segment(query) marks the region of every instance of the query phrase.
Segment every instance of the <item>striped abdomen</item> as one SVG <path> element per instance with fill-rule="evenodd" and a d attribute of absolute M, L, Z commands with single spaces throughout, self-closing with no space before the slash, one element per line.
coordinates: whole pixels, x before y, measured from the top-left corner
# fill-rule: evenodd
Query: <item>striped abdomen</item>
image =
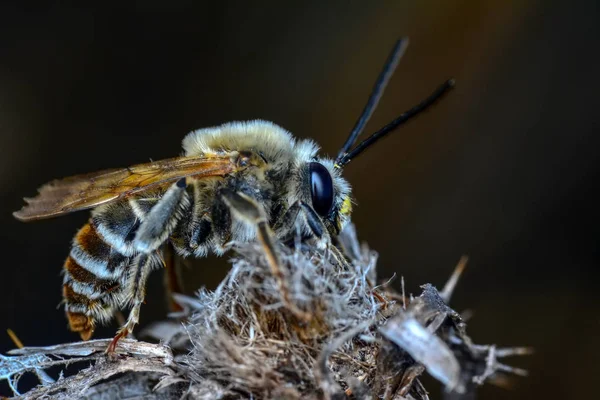
<path fill-rule="evenodd" d="M 140 222 L 133 211 L 129 201 L 106 205 L 97 209 L 88 223 L 81 228 L 74 238 L 72 248 L 64 266 L 63 296 L 65 304 L 65 309 L 71 330 L 80 333 L 82 339 L 87 340 L 93 333 L 96 322 L 104 323 L 111 320 L 115 309 L 127 305 L 131 283 L 129 275 L 130 266 L 136 259 L 131 243 Z"/>
<path fill-rule="evenodd" d="M 96 321 L 104 322 L 112 317 L 115 300 L 120 292 L 122 269 L 128 259 L 117 252 L 100 237 L 93 223 L 89 223 L 80 229 L 74 239 L 72 250 L 64 265 L 63 297 L 65 302 L 65 309 L 71 330 L 80 333 L 83 340 L 89 339 L 93 332 Z"/>

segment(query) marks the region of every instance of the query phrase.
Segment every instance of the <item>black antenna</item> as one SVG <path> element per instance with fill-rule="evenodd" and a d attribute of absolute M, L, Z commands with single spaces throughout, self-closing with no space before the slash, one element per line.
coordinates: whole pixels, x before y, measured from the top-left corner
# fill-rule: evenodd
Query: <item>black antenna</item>
<path fill-rule="evenodd" d="M 336 160 L 336 165 L 345 156 L 354 144 L 359 136 L 362 132 L 377 106 L 389 81 L 395 70 L 409 43 L 408 38 L 402 38 L 397 41 L 388 58 L 381 72 L 362 113 L 356 123 L 348 138 L 340 150 Z"/>
<path fill-rule="evenodd" d="M 367 148 L 386 135 L 398 127 L 427 109 L 437 101 L 453 87 L 455 83 L 453 79 L 449 79 L 441 85 L 428 97 L 420 103 L 402 114 L 398 117 L 377 131 L 358 145 L 351 151 L 349 153 L 345 153 L 336 160 L 336 166 L 340 168 L 347 164 Z"/>

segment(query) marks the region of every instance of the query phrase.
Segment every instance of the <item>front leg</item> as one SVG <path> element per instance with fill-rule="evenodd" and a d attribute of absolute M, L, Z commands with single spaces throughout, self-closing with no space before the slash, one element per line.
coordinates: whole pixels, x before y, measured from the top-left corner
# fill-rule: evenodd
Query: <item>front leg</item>
<path fill-rule="evenodd" d="M 338 264 L 342 266 L 349 266 L 348 262 L 342 253 L 332 242 L 331 237 L 325 225 L 312 207 L 303 201 L 298 200 L 289 208 L 276 224 L 274 228 L 275 232 L 277 232 L 284 242 L 293 238 L 297 221 L 300 216 L 309 228 L 312 235 L 316 240 L 317 246 L 319 249 L 330 251 Z"/>
<path fill-rule="evenodd" d="M 323 222 L 313 209 L 306 203 L 304 201 L 298 200 L 289 208 L 276 224 L 274 228 L 275 232 L 279 233 L 284 240 L 290 240 L 294 234 L 297 221 L 299 216 L 301 216 L 306 224 L 308 226 L 313 237 L 317 239 L 318 247 L 326 249 L 331 241 L 329 234 Z"/>
<path fill-rule="evenodd" d="M 265 213 L 255 201 L 243 193 L 238 193 L 228 190 L 221 191 L 221 198 L 231 211 L 233 217 L 252 225 L 256 227 L 257 236 L 263 248 L 267 262 L 279 288 L 285 306 L 299 319 L 307 323 L 311 318 L 310 314 L 301 310 L 295 305 L 290 297 L 290 292 L 285 280 L 285 276 L 280 267 L 280 263 L 275 250 L 272 233 L 269 227 Z"/>

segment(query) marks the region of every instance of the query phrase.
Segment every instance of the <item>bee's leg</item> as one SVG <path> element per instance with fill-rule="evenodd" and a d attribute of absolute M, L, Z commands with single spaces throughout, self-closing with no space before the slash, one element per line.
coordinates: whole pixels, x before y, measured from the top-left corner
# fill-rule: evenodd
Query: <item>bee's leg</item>
<path fill-rule="evenodd" d="M 299 215 L 301 215 L 309 228 L 313 237 L 325 244 L 329 241 L 329 235 L 325 226 L 314 210 L 307 204 L 304 201 L 298 200 L 290 207 L 275 225 L 274 230 L 282 235 L 285 239 L 289 239 L 294 235 L 295 231 L 294 229 Z"/>
<path fill-rule="evenodd" d="M 313 236 L 317 241 L 317 246 L 322 249 L 330 250 L 337 263 L 342 266 L 346 266 L 349 264 L 339 249 L 332 244 L 331 238 L 325 226 L 320 218 L 316 213 L 312 207 L 303 201 L 298 200 L 289 208 L 275 226 L 274 230 L 282 236 L 284 241 L 292 239 L 295 232 L 295 228 L 298 217 L 301 215 L 309 228 Z"/>
<path fill-rule="evenodd" d="M 276 254 L 275 247 L 273 241 L 273 235 L 269 227 L 264 211 L 250 198 L 242 193 L 236 193 L 232 191 L 226 190 L 220 193 L 222 198 L 229 208 L 233 216 L 248 223 L 256 226 L 257 236 L 262 246 L 265 253 L 267 262 L 277 282 L 285 306 L 299 319 L 306 322 L 311 319 L 310 314 L 301 310 L 293 303 L 286 283 L 284 274 L 280 267 L 280 263 Z"/>
<path fill-rule="evenodd" d="M 183 309 L 179 304 L 174 301 L 173 297 L 173 293 L 183 293 L 183 287 L 181 277 L 181 270 L 173 246 L 168 242 L 163 248 L 163 252 L 162 252 L 165 269 L 165 276 L 164 281 L 165 283 L 167 300 L 170 311 L 175 312 L 182 311 Z"/>
<path fill-rule="evenodd" d="M 148 254 L 158 250 L 166 242 L 168 237 L 172 234 L 186 208 L 190 206 L 190 201 L 186 189 L 186 179 L 182 178 L 173 184 L 156 203 L 144 217 L 140 225 L 135 234 L 133 245 L 140 252 L 144 254 Z M 171 294 L 174 292 L 180 292 L 180 282 L 176 268 L 173 249 L 168 247 L 171 245 L 167 243 L 162 249 L 163 259 L 163 264 L 166 269 L 167 294 L 170 306 L 173 310 L 177 310 L 177 306 L 172 300 Z"/>
<path fill-rule="evenodd" d="M 182 178 L 171 186 L 158 201 L 144 218 L 136 232 L 133 244 L 139 252 L 147 254 L 157 250 L 166 240 L 174 230 L 179 220 L 184 213 L 182 211 L 190 206 L 190 201 L 186 189 L 186 179 Z"/>
<path fill-rule="evenodd" d="M 215 201 L 211 208 L 211 213 L 212 227 L 215 238 L 215 246 L 218 253 L 226 252 L 228 246 L 227 245 L 231 238 L 231 232 L 232 220 L 230 207 L 228 205 L 225 201 Z"/>
<path fill-rule="evenodd" d="M 130 334 L 139 320 L 139 315 L 141 306 L 144 302 L 146 281 L 154 263 L 157 263 L 156 255 L 140 254 L 132 265 L 129 273 L 127 290 L 130 294 L 128 298 L 131 301 L 132 307 L 126 322 L 119 330 L 107 348 L 106 353 L 114 353 L 119 340 Z"/>

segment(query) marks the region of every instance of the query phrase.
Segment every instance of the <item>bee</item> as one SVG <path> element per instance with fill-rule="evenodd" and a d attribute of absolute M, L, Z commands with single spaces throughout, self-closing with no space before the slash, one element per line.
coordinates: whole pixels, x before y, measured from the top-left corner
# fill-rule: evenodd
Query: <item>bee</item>
<path fill-rule="evenodd" d="M 453 80 L 446 81 L 424 100 L 352 148 L 374 111 L 408 43 L 408 39 L 400 39 L 394 47 L 356 124 L 335 159 L 320 156 L 315 141 L 295 139 L 289 132 L 273 123 L 262 120 L 228 123 L 191 132 L 183 140 L 183 155 L 179 157 L 56 180 L 41 187 L 36 197 L 24 199 L 27 204 L 13 215 L 20 221 L 30 221 L 54 217 L 81 210 L 92 209 L 90 219 L 76 234 L 64 266 L 63 297 L 70 329 L 80 334 L 82 340 L 90 339 L 97 324 L 107 324 L 119 309 L 130 308 L 128 319 L 116 334 L 107 351 L 113 353 L 119 339 L 131 333 L 138 320 L 145 293 L 145 283 L 150 272 L 162 265 L 165 246 L 170 246 L 182 257 L 203 257 L 211 252 L 221 256 L 234 243 L 258 241 L 281 291 L 283 301 L 293 315 L 306 322 L 311 315 L 292 302 L 287 293 L 275 246 L 277 240 L 283 241 L 298 233 L 307 240 L 315 240 L 319 246 L 328 247 L 349 221 L 352 210 L 351 187 L 342 175 L 343 167 L 377 141 L 433 104 L 453 86 Z"/>

